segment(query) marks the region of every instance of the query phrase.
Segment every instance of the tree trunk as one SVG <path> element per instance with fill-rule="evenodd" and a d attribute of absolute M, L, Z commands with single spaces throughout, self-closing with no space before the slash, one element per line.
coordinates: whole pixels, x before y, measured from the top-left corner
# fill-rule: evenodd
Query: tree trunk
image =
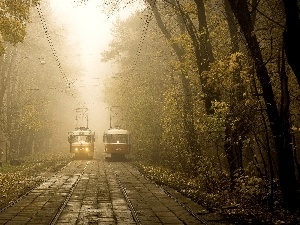
<path fill-rule="evenodd" d="M 224 0 L 224 2 L 225 14 L 229 29 L 230 38 L 231 42 L 231 53 L 234 53 L 239 51 L 238 31 L 233 12 L 232 11 L 228 0 Z"/>
<path fill-rule="evenodd" d="M 247 120 L 243 118 L 243 114 L 248 112 L 243 110 L 245 109 L 240 110 L 245 100 L 243 93 L 245 90 L 242 80 L 240 72 L 242 66 L 240 60 L 237 59 L 237 63 L 240 65 L 232 72 L 232 80 L 234 88 L 230 94 L 229 105 L 229 112 L 226 117 L 225 126 L 225 135 L 224 148 L 229 166 L 230 177 L 231 181 L 231 188 L 233 189 L 235 183 L 234 181 L 235 173 L 242 172 L 243 168 L 243 143 L 249 130 L 247 127 Z M 236 22 L 228 0 L 224 0 L 224 5 L 229 31 L 231 43 L 231 54 L 236 54 L 239 50 L 238 34 L 238 30 Z"/>
<path fill-rule="evenodd" d="M 183 119 L 184 126 L 185 132 L 185 137 L 189 146 L 191 154 L 195 157 L 199 154 L 199 150 L 200 148 L 197 139 L 197 135 L 195 127 L 193 109 L 193 104 L 191 86 L 186 74 L 183 71 L 180 76 L 182 84 L 184 96 L 183 111 L 184 112 Z M 164 35 L 167 40 L 171 40 L 172 37 L 170 33 L 167 29 L 163 22 L 159 12 L 155 3 L 155 1 L 147 0 L 151 8 L 157 22 L 158 26 Z M 175 43 L 170 41 L 172 47 L 176 54 L 179 61 L 183 63 L 183 58 L 184 50 L 179 46 Z"/>
<path fill-rule="evenodd" d="M 256 76 L 257 76 L 263 91 L 263 97 L 265 102 L 267 115 L 270 123 L 270 127 L 274 138 L 275 147 L 277 152 L 279 165 L 279 179 L 285 208 L 289 210 L 295 210 L 297 201 L 296 182 L 295 170 L 294 166 L 292 146 L 290 143 L 291 138 L 290 131 L 289 121 L 286 121 L 286 118 L 282 118 L 277 108 L 273 90 L 267 68 L 266 68 L 257 39 L 254 33 L 249 10 L 246 1 L 240 0 L 229 0 L 231 7 L 240 26 L 243 34 L 246 40 L 247 46 L 255 65 Z"/>
<path fill-rule="evenodd" d="M 300 20 L 299 16 L 300 12 L 298 7 L 297 0 L 283 0 L 284 5 L 285 9 L 286 19 L 286 28 L 284 32 L 284 44 L 287 60 L 294 72 L 298 82 L 299 87 L 300 85 L 300 65 L 299 61 L 300 47 Z"/>
<path fill-rule="evenodd" d="M 12 49 L 7 53 L 6 57 L 5 55 L 1 56 L 3 57 L 1 64 L 2 63 L 1 69 L 0 86 L 0 108 L 1 110 L 3 106 L 3 102 L 6 90 L 8 87 L 10 82 L 10 78 L 12 71 L 12 66 L 14 59 L 15 55 L 13 51 L 13 49 Z"/>
<path fill-rule="evenodd" d="M 194 0 L 197 8 L 198 22 L 198 31 L 200 34 L 200 36 L 196 36 L 197 32 L 193 33 L 192 29 L 188 29 L 190 35 L 194 43 L 195 55 L 197 60 L 198 72 L 201 83 L 202 89 L 205 97 L 204 98 L 205 106 L 207 114 L 213 114 L 214 112 L 212 106 L 212 102 L 220 100 L 220 93 L 218 89 L 212 84 L 208 85 L 207 78 L 203 76 L 203 72 L 210 70 L 210 65 L 214 60 L 211 43 L 209 37 L 208 26 L 207 28 L 206 13 L 204 3 L 204 1 Z M 190 27 L 193 26 L 191 22 L 189 24 Z"/>

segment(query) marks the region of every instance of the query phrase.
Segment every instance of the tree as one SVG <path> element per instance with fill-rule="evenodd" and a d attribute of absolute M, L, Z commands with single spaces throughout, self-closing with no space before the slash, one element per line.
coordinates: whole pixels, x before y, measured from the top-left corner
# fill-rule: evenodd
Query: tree
<path fill-rule="evenodd" d="M 287 117 L 289 110 L 289 105 L 285 103 L 279 112 L 276 102 L 273 89 L 268 71 L 266 67 L 256 35 L 253 32 L 253 25 L 247 3 L 248 2 L 236 0 L 229 0 L 232 9 L 238 22 L 247 44 L 248 49 L 254 62 L 255 66 L 256 75 L 260 83 L 262 90 L 262 94 L 265 104 L 270 126 L 274 139 L 275 147 L 277 152 L 279 165 L 279 178 L 285 206 L 287 209 L 294 210 L 296 207 L 296 181 L 293 157 L 293 151 L 291 143 L 290 127 L 289 120 Z"/>
<path fill-rule="evenodd" d="M 3 88 L 0 89 L 0 93 L 3 93 L 1 112 L 1 129 L 5 134 L 7 142 L 9 147 L 8 151 L 13 152 L 20 156 L 34 153 L 38 151 L 51 150 L 59 146 L 63 140 L 67 144 L 65 137 L 61 134 L 68 131 L 66 126 L 60 124 L 74 121 L 68 120 L 68 116 L 61 114 L 62 107 L 73 108 L 74 102 L 74 98 L 70 93 L 71 90 L 75 94 L 74 90 L 71 86 L 67 86 L 66 80 L 62 70 L 62 66 L 55 50 L 65 48 L 64 42 L 58 34 L 61 32 L 60 27 L 53 23 L 50 12 L 49 3 L 43 2 L 44 4 L 30 10 L 30 14 L 25 27 L 26 35 L 21 43 L 11 44 L 5 43 L 6 49 L 1 66 L 1 76 Z M 15 8 L 22 2 L 32 6 L 36 5 L 38 1 L 16 1 Z M 50 148 L 51 141 L 53 143 Z"/>
<path fill-rule="evenodd" d="M 233 175 L 252 159 L 255 163 L 258 173 L 264 180 L 266 187 L 274 185 L 269 179 L 269 171 L 272 181 L 278 166 L 278 175 L 285 208 L 293 210 L 296 206 L 296 184 L 294 162 L 297 156 L 293 154 L 292 140 L 290 132 L 290 106 L 294 112 L 299 113 L 295 101 L 298 95 L 297 91 L 292 105 L 290 101 L 290 87 L 295 88 L 290 72 L 290 68 L 286 66 L 285 57 L 282 53 L 284 25 L 284 10 L 282 2 L 270 2 L 227 0 L 220 7 L 220 1 L 149 1 L 148 6 L 156 19 L 158 27 L 172 48 L 177 58 L 176 71 L 188 77 L 186 83 L 182 81 L 182 86 L 166 86 L 165 93 L 165 104 L 163 110 L 165 121 L 162 130 L 163 138 L 171 143 L 174 150 L 174 161 L 180 163 L 184 158 L 177 149 L 182 147 L 181 132 L 172 133 L 173 130 L 186 132 L 187 122 L 184 126 L 181 119 L 186 115 L 192 115 L 197 137 L 201 142 L 200 148 L 205 149 L 206 154 L 214 155 L 210 143 L 218 137 L 224 148 L 228 163 L 231 180 L 237 179 Z M 203 110 L 205 105 L 207 115 L 208 103 L 213 102 L 214 113 L 206 116 Z M 192 103 L 190 113 L 184 113 L 184 102 Z M 291 55 L 288 51 L 286 42 L 285 47 L 288 61 L 293 68 Z M 295 24 L 290 23 L 289 30 L 290 34 L 296 29 Z M 196 82 L 192 81 L 195 70 L 199 78 Z M 192 94 L 191 98 L 182 99 L 177 96 L 184 96 Z M 168 73 L 176 82 L 181 79 L 174 79 L 174 73 Z M 295 17 L 295 12 L 288 16 L 294 15 L 294 21 L 299 21 Z M 221 16 L 222 12 L 226 12 L 226 18 Z M 259 124 L 262 117 L 263 125 Z M 222 30 L 217 34 L 216 29 Z M 285 33 L 285 37 L 292 37 Z M 265 123 L 266 116 L 269 123 Z M 169 69 L 174 65 L 169 64 Z M 296 3 L 292 1 L 288 5 Z M 225 137 L 224 143 L 222 137 Z"/>
<path fill-rule="evenodd" d="M 194 116 L 194 111 L 191 86 L 190 82 L 188 78 L 189 76 L 187 71 L 181 70 L 179 74 L 180 79 L 182 83 L 183 94 L 184 98 L 183 105 L 183 122 L 185 135 L 190 153 L 195 160 L 197 160 L 197 156 L 200 154 L 200 150 L 199 144 L 197 140 L 197 135 L 195 127 Z M 161 15 L 159 12 L 156 1 L 148 0 L 147 1 L 156 20 L 158 26 L 165 37 L 169 42 L 175 53 L 180 63 L 183 64 L 186 62 L 185 57 L 186 51 L 180 45 L 173 41 L 174 37 L 168 29 L 166 24 L 163 20 Z M 185 29 L 182 25 L 188 26 L 184 22 L 184 15 L 182 11 L 181 12 L 176 10 L 175 12 L 179 21 L 179 29 L 182 36 Z M 170 2 L 175 5 L 175 0 Z M 210 111 L 210 107 L 208 105 L 209 109 Z"/>
<path fill-rule="evenodd" d="M 134 157 L 147 162 L 156 163 L 160 163 L 161 148 L 160 139 L 162 130 L 160 125 L 162 114 L 162 101 L 164 88 L 164 75 L 166 71 L 165 63 L 167 51 L 163 42 L 160 37 L 150 35 L 144 37 L 143 42 L 140 41 L 140 37 L 143 37 L 145 30 L 140 29 L 144 25 L 140 19 L 143 13 L 138 13 L 125 21 L 117 21 L 113 32 L 115 39 L 111 42 L 109 50 L 103 53 L 103 61 L 110 61 L 114 60 L 118 67 L 118 72 L 111 78 L 106 81 L 107 85 L 105 89 L 105 100 L 112 108 L 112 126 L 118 125 L 129 130 L 132 134 L 132 154 Z M 155 35 L 155 31 L 150 23 L 147 32 Z M 155 63 L 157 59 L 161 59 L 161 63 Z M 162 49 L 166 50 L 164 54 Z"/>
<path fill-rule="evenodd" d="M 300 16 L 299 1 L 295 0 L 283 0 L 286 18 L 286 26 L 284 32 L 284 36 L 283 36 L 285 52 L 287 57 L 287 60 L 289 64 L 293 70 L 298 82 L 298 85 L 300 85 L 300 67 L 297 55 L 299 55 L 300 49 L 300 45 L 299 41 L 300 37 Z"/>
<path fill-rule="evenodd" d="M 18 43 L 23 41 L 26 34 L 26 25 L 29 21 L 30 7 L 35 5 L 39 3 L 39 0 L 27 0 L 23 1 L 15 0 L 8 1 L 0 1 L 0 8 L 1 12 L 0 17 L 0 41 L 1 39 L 5 42 L 10 43 L 14 45 Z M 4 47 L 2 41 L 0 43 L 0 56 L 5 52 Z"/>

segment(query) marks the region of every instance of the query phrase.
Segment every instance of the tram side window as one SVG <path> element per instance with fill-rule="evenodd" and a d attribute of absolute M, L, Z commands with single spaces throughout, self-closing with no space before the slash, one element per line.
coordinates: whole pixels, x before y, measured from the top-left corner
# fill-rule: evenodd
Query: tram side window
<path fill-rule="evenodd" d="M 127 143 L 127 135 L 125 134 L 110 134 L 108 135 L 107 136 L 107 142 L 110 143 Z"/>

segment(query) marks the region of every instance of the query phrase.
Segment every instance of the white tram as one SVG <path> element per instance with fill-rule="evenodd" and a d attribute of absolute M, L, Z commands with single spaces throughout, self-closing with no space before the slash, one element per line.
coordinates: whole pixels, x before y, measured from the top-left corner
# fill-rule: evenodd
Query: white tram
<path fill-rule="evenodd" d="M 104 132 L 103 137 L 104 148 L 104 152 L 108 154 L 111 154 L 111 158 L 125 158 L 125 155 L 130 153 L 130 135 L 128 130 L 117 128 L 111 128 Z"/>

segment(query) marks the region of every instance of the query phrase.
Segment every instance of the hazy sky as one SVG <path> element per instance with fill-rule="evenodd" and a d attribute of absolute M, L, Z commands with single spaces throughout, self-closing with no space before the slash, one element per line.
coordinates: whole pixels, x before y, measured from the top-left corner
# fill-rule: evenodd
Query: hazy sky
<path fill-rule="evenodd" d="M 80 64 L 80 69 L 75 76 L 76 80 L 74 84 L 74 88 L 78 89 L 81 94 L 78 105 L 74 105 L 74 109 L 80 107 L 87 107 L 89 110 L 89 127 L 99 133 L 108 128 L 109 123 L 108 118 L 109 118 L 107 106 L 103 102 L 101 91 L 105 77 L 109 74 L 112 67 L 109 63 L 105 63 L 101 62 L 101 53 L 106 50 L 112 37 L 110 31 L 113 19 L 112 18 L 108 19 L 106 15 L 102 13 L 95 0 L 89 0 L 89 3 L 85 5 L 79 5 L 73 2 L 75 0 L 50 0 L 54 21 L 64 28 L 60 35 L 68 47 L 63 54 L 69 58 L 69 62 L 74 62 L 76 65 L 76 69 Z M 67 77 L 71 75 L 66 73 Z M 68 65 L 69 67 L 73 65 Z"/>
<path fill-rule="evenodd" d="M 50 0 L 54 15 L 61 25 L 65 27 L 66 36 L 70 45 L 75 47 L 70 52 L 76 53 L 73 57 L 76 57 L 77 62 L 79 61 L 83 68 L 81 68 L 83 75 L 82 79 L 93 78 L 98 77 L 99 73 L 99 66 L 101 63 L 101 52 L 107 49 L 107 47 L 112 37 L 110 31 L 112 23 L 112 19 L 107 19 L 107 17 L 98 6 L 96 0 L 91 0 L 85 5 L 78 5 L 72 0 Z M 104 71 L 107 70 L 109 66 L 104 64 L 101 69 Z M 75 48 L 78 52 L 74 51 Z"/>
<path fill-rule="evenodd" d="M 59 24 L 59 26 L 64 28 L 61 34 L 63 41 L 71 48 L 70 51 L 66 50 L 63 54 L 74 61 L 76 65 L 80 65 L 80 71 L 74 76 L 78 79 L 74 82 L 74 88 L 80 90 L 81 96 L 80 105 L 74 106 L 74 109 L 80 107 L 87 107 L 89 110 L 89 126 L 97 132 L 101 134 L 105 130 L 109 128 L 109 112 L 108 107 L 101 96 L 101 89 L 106 77 L 112 74 L 115 67 L 111 64 L 101 62 L 101 53 L 108 48 L 109 42 L 112 40 L 111 29 L 113 22 L 116 18 L 124 18 L 130 14 L 130 9 L 126 8 L 117 11 L 114 15 L 109 17 L 103 13 L 97 2 L 101 2 L 101 0 L 89 0 L 86 4 L 78 5 L 72 0 L 49 0 L 55 22 Z"/>

